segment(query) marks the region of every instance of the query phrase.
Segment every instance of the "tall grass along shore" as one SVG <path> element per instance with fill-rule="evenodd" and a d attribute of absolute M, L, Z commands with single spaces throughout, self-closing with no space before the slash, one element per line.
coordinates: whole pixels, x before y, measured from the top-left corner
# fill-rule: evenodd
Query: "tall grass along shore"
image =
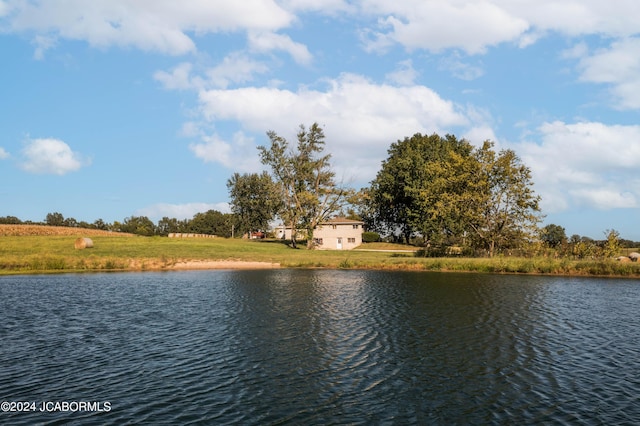
<path fill-rule="evenodd" d="M 407 247 L 374 243 L 364 245 L 361 250 L 343 251 L 309 251 L 305 249 L 294 250 L 279 241 L 251 241 L 236 239 L 213 238 L 209 239 L 193 238 L 174 239 L 162 237 L 144 237 L 93 230 L 70 228 L 40 227 L 36 230 L 16 227 L 0 226 L 0 275 L 17 274 L 64 272 L 167 270 L 193 267 L 198 268 L 215 267 L 233 268 L 251 264 L 255 267 L 318 268 L 439 271 L 596 276 L 615 276 L 640 278 L 640 262 L 618 262 L 614 260 L 580 260 L 545 258 L 504 257 L 482 258 L 447 257 L 437 258 L 416 257 Z M 80 250 L 75 249 L 74 242 L 77 237 L 91 237 L 94 247 Z"/>

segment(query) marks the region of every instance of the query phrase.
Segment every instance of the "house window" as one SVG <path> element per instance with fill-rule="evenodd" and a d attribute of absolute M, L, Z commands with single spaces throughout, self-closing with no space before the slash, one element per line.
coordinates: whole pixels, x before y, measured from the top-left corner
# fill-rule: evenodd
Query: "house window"
<path fill-rule="evenodd" d="M 354 238 L 348 238 L 348 243 L 355 243 L 356 241 L 356 239 Z"/>
<path fill-rule="evenodd" d="M 323 239 L 321 238 L 314 238 L 314 243 L 317 245 L 323 245 Z"/>
<path fill-rule="evenodd" d="M 353 227 L 353 229 L 358 229 L 359 227 L 359 225 L 358 224 L 354 224 Z"/>

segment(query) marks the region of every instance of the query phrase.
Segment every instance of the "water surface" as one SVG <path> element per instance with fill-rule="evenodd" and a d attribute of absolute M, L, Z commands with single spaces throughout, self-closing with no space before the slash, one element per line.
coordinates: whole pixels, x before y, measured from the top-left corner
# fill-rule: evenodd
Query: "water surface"
<path fill-rule="evenodd" d="M 108 401 L 110 411 L 0 413 L 0 424 L 125 424 L 448 424 L 638 424 L 640 418 L 640 320 L 638 314 L 640 287 L 638 280 L 401 272 L 315 270 L 268 270 L 260 271 L 211 271 L 0 277 L 0 401 Z"/>

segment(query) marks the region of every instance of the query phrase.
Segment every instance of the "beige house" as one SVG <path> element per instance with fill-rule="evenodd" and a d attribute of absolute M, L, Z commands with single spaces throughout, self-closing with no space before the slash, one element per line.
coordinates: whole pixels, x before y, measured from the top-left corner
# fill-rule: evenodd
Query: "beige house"
<path fill-rule="evenodd" d="M 277 239 L 291 240 L 292 232 L 292 228 L 282 225 L 275 227 L 274 232 Z M 305 233 L 297 229 L 296 236 L 296 240 L 303 240 Z"/>
<path fill-rule="evenodd" d="M 314 230 L 314 242 L 316 249 L 327 250 L 350 250 L 362 244 L 363 222 L 359 221 L 342 218 L 333 218 L 324 222 Z M 276 238 L 283 239 L 291 239 L 291 228 L 282 225 L 275 228 L 275 232 Z M 304 232 L 296 232 L 296 240 L 304 239 Z"/>
<path fill-rule="evenodd" d="M 314 242 L 317 249 L 334 250 L 350 250 L 362 244 L 363 222 L 359 221 L 342 218 L 334 218 L 326 221 L 319 225 L 314 231 Z"/>

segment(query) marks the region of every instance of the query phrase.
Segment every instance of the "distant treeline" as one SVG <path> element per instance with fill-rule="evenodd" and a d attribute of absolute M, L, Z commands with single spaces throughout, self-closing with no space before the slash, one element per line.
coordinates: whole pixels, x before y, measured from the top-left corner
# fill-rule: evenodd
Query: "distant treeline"
<path fill-rule="evenodd" d="M 166 236 L 170 233 L 186 233 L 215 235 L 223 237 L 233 237 L 236 221 L 235 215 L 222 213 L 215 210 L 210 210 L 203 213 L 197 213 L 190 219 L 179 220 L 175 218 L 164 217 L 156 223 L 145 216 L 133 216 L 125 218 L 122 222 L 116 221 L 109 223 L 99 219 L 91 223 L 70 218 L 65 218 L 60 212 L 48 213 L 43 222 L 23 221 L 14 216 L 0 217 L 0 224 L 10 224 L 17 225 L 21 224 L 71 227 L 129 233 L 146 236 Z"/>
<path fill-rule="evenodd" d="M 64 217 L 60 212 L 48 213 L 43 222 L 23 221 L 14 216 L 0 216 L 0 224 L 10 224 L 41 225 L 71 227 L 129 233 L 145 236 L 167 236 L 171 233 L 186 233 L 214 235 L 227 238 L 242 236 L 235 232 L 238 228 L 238 219 L 236 215 L 212 210 L 202 213 L 197 213 L 190 219 L 179 220 L 175 218 L 164 217 L 156 223 L 145 216 L 133 216 L 126 218 L 121 222 L 117 221 L 110 223 L 98 219 L 92 223 Z M 547 247 L 552 248 L 562 256 L 571 255 L 580 258 L 593 257 L 599 249 L 607 244 L 607 239 L 596 240 L 589 237 L 575 234 L 567 237 L 564 232 L 564 228 L 556 225 L 549 225 L 541 230 L 541 241 Z M 617 237 L 618 248 L 640 248 L 640 242 Z M 393 238 L 380 238 L 379 234 L 372 232 L 367 232 L 369 237 L 365 241 L 393 240 Z M 419 241 L 410 241 L 415 245 L 421 245 Z"/>

